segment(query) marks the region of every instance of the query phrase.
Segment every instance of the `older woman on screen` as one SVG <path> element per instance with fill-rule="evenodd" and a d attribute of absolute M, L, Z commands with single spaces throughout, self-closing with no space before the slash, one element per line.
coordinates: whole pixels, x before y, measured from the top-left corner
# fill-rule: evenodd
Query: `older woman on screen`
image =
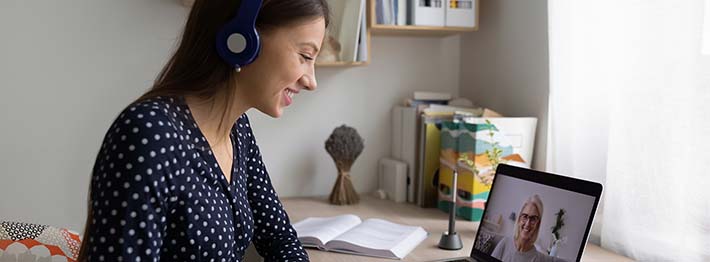
<path fill-rule="evenodd" d="M 519 213 L 515 226 L 514 234 L 513 238 L 505 237 L 498 243 L 491 255 L 500 260 L 506 262 L 532 262 L 555 261 L 563 261 L 538 251 L 534 245 L 537 239 L 540 227 L 543 211 L 543 205 L 542 201 L 538 195 L 533 195 L 524 202 Z"/>

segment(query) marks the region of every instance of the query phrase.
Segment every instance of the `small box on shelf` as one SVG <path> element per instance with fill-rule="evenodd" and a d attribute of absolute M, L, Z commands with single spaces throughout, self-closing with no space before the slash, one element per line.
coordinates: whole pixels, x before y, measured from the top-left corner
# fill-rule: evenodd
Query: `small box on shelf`
<path fill-rule="evenodd" d="M 477 7 L 478 0 L 445 0 L 449 3 L 446 4 L 445 26 L 450 27 L 466 27 L 477 28 L 477 13 L 478 5 Z"/>
<path fill-rule="evenodd" d="M 444 5 L 445 0 L 413 0 L 414 4 L 411 6 L 411 10 L 410 14 L 412 23 L 413 25 L 422 26 L 445 26 L 445 21 L 446 9 Z"/>

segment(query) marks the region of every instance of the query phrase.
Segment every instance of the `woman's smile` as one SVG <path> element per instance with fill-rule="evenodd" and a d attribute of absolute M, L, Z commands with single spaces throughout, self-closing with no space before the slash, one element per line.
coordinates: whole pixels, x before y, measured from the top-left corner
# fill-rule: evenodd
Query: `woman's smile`
<path fill-rule="evenodd" d="M 298 90 L 296 90 L 289 88 L 287 88 L 282 92 L 283 106 L 288 106 L 292 104 L 293 102 L 293 98 L 298 92 Z"/>

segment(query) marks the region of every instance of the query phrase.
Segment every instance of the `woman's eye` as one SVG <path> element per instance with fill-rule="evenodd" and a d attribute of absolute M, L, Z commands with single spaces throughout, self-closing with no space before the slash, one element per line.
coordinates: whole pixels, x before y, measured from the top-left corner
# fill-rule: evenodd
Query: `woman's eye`
<path fill-rule="evenodd" d="M 301 54 L 302 57 L 307 60 L 313 60 L 313 58 L 307 55 L 303 54 Z"/>

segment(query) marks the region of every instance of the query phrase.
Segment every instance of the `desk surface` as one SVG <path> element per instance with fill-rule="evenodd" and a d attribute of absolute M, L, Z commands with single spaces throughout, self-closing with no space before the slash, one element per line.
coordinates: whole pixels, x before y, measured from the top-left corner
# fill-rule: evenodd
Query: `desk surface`
<path fill-rule="evenodd" d="M 464 248 L 457 251 L 448 251 L 437 248 L 438 242 L 442 232 L 447 230 L 447 224 L 448 214 L 434 208 L 420 208 L 411 204 L 397 204 L 391 201 L 378 199 L 363 194 L 360 204 L 349 206 L 342 206 L 330 205 L 325 197 L 315 197 L 281 198 L 282 202 L 293 223 L 312 216 L 332 216 L 346 214 L 355 214 L 363 219 L 372 218 L 382 218 L 397 223 L 422 226 L 431 235 L 406 257 L 405 261 L 425 261 L 455 257 L 465 257 L 470 254 L 478 223 L 469 221 L 457 220 L 456 227 L 457 231 L 462 237 Z M 394 260 L 351 255 L 331 252 L 326 252 L 309 248 L 307 251 L 312 261 L 385 261 L 390 262 Z M 582 261 L 632 261 L 631 259 L 617 255 L 592 244 L 588 244 L 584 253 Z"/>

